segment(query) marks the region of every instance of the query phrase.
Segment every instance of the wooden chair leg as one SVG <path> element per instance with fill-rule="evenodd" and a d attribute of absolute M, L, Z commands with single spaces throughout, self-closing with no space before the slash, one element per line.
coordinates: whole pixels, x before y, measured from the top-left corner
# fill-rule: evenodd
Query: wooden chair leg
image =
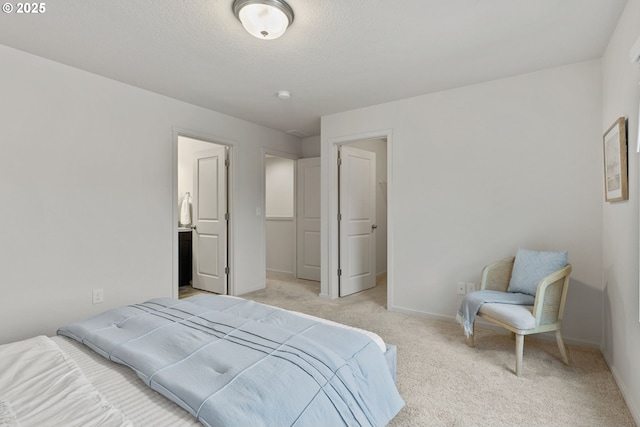
<path fill-rule="evenodd" d="M 516 334 L 515 338 L 516 340 L 516 375 L 520 377 L 522 370 L 523 355 L 524 339 L 524 335 L 520 334 Z"/>
<path fill-rule="evenodd" d="M 569 365 L 568 357 L 567 356 L 566 349 L 561 336 L 560 330 L 556 330 L 555 333 L 556 338 L 557 342 L 563 362 L 567 365 Z"/>
<path fill-rule="evenodd" d="M 467 338 L 467 343 L 469 347 L 474 347 L 474 343 L 475 327 L 475 321 L 472 325 L 472 332 Z"/>

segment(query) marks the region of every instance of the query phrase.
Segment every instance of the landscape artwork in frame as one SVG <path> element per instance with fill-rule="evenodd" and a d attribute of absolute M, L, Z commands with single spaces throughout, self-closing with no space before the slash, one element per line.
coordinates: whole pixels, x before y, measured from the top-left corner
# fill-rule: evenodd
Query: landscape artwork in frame
<path fill-rule="evenodd" d="M 620 116 L 616 121 L 605 133 L 603 137 L 604 155 L 605 191 L 605 201 L 610 202 L 628 200 L 627 153 L 627 148 L 625 118 Z"/>

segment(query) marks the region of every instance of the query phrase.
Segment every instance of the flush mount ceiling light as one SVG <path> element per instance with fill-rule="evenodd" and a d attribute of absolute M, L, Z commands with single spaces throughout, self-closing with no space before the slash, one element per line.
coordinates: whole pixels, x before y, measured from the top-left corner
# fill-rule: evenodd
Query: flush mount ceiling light
<path fill-rule="evenodd" d="M 282 0 L 234 0 L 233 5 L 233 11 L 235 15 L 240 21 L 247 32 L 257 38 L 265 40 L 275 39 L 283 35 L 289 25 L 293 22 L 294 16 L 293 11 L 289 5 Z"/>

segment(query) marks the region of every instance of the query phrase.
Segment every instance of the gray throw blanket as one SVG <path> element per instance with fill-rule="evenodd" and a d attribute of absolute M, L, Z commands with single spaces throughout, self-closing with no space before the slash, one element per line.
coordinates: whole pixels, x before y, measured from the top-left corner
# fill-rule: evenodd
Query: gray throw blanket
<path fill-rule="evenodd" d="M 535 299 L 533 296 L 521 293 L 513 293 L 490 290 L 482 290 L 467 294 L 463 299 L 457 313 L 456 320 L 463 326 L 466 338 L 473 334 L 473 325 L 477 314 L 481 307 L 485 303 L 497 303 L 521 305 L 534 305 Z"/>

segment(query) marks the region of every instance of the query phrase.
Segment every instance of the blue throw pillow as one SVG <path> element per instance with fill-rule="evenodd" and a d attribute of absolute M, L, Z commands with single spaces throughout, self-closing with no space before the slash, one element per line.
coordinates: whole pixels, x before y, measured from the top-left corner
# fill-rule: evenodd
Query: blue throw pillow
<path fill-rule="evenodd" d="M 534 251 L 523 249 L 518 249 L 515 259 L 508 290 L 509 292 L 522 293 L 535 296 L 539 282 L 548 275 L 566 266 L 568 262 L 568 256 L 567 251 L 558 252 L 540 251 Z"/>

